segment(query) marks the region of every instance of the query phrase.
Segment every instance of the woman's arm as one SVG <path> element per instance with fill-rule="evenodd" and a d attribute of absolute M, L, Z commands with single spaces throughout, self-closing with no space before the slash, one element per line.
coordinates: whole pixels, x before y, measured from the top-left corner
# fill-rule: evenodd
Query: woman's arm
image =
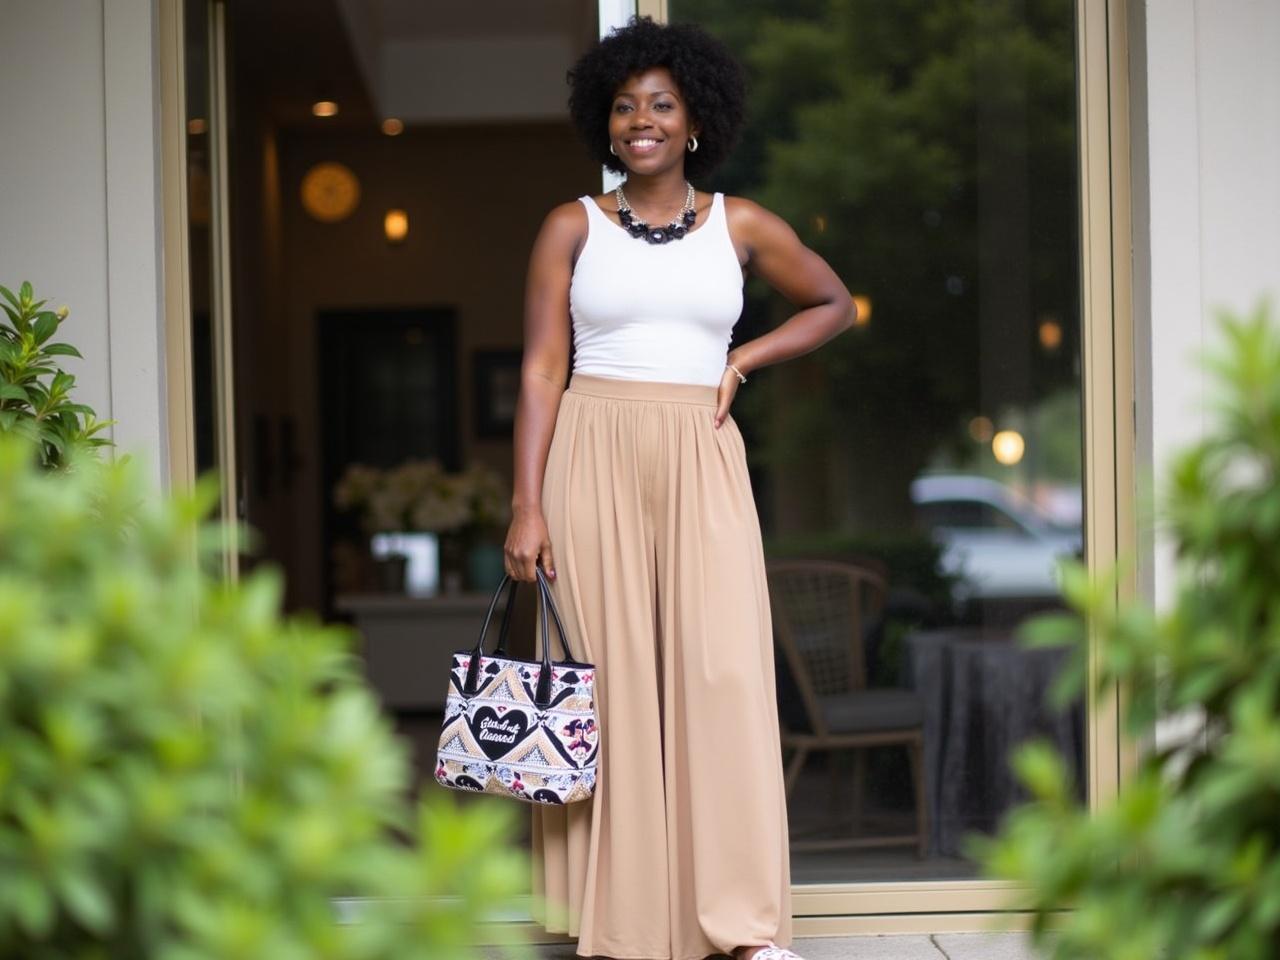
<path fill-rule="evenodd" d="M 514 421 L 514 476 L 511 523 L 504 548 L 504 565 L 508 574 L 518 580 L 535 580 L 535 565 L 541 560 L 546 576 L 555 577 L 551 548 L 541 506 L 542 480 L 560 401 L 568 372 L 570 324 L 568 294 L 574 255 L 587 226 L 581 202 L 573 201 L 558 206 L 546 216 L 533 245 L 525 290 L 524 341 L 520 389 Z"/>
<path fill-rule="evenodd" d="M 747 268 L 801 309 L 778 327 L 729 351 L 728 360 L 746 375 L 751 371 L 808 353 L 852 326 L 856 318 L 856 309 L 849 291 L 823 258 L 805 246 L 785 220 L 751 200 L 735 197 L 726 199 L 726 210 L 736 238 L 747 249 Z M 721 387 L 715 426 L 720 425 L 726 415 L 738 382 L 736 375 L 727 369 Z"/>

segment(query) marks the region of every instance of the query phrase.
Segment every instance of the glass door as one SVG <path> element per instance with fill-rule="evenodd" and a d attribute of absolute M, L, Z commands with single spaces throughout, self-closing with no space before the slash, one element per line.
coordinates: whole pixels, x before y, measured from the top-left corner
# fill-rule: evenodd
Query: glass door
<path fill-rule="evenodd" d="M 185 454 L 196 475 L 216 475 L 220 486 L 218 517 L 228 522 L 223 557 L 224 574 L 235 577 L 238 567 L 238 550 L 231 523 L 244 519 L 237 495 L 235 404 L 232 352 L 228 151 L 228 128 L 226 60 L 226 8 L 222 0 L 181 0 L 184 63 L 185 145 L 189 326 L 185 331 L 190 397 L 190 409 Z"/>
<path fill-rule="evenodd" d="M 1022 649 L 1014 637 L 1026 616 L 1061 605 L 1054 563 L 1085 552 L 1081 267 L 1075 7 L 1071 1 L 887 4 L 873 0 L 782 4 L 768 0 L 670 0 L 669 20 L 699 24 L 727 43 L 749 71 L 748 126 L 730 162 L 701 187 L 752 198 L 785 218 L 838 272 L 859 303 L 859 326 L 813 354 L 759 374 L 734 407 L 747 438 L 771 577 L 790 814 L 793 881 L 802 885 L 974 879 L 965 835 L 991 832 L 1022 795 L 1007 764 L 1011 749 L 1032 736 L 1048 738 L 1072 761 L 1082 798 L 1087 782 L 1085 704 L 1055 711 L 1047 698 L 1067 651 Z M 749 339 L 785 320 L 795 309 L 753 279 L 736 339 Z"/>
<path fill-rule="evenodd" d="M 777 576 L 769 585 L 778 620 L 779 711 L 790 737 L 786 754 L 797 914 L 830 917 L 997 909 L 963 848 L 965 834 L 992 830 L 1020 796 L 1006 765 L 1010 749 L 1030 735 L 1047 736 L 1074 760 L 1082 795 L 1097 789 L 1098 723 L 1081 703 L 1055 713 L 1045 695 L 1063 660 L 1059 651 L 1022 651 L 1013 634 L 1028 614 L 1060 604 L 1052 567 L 1058 556 L 1112 553 L 1096 492 L 1114 481 L 1092 455 L 1114 381 L 1089 239 L 1082 236 L 1082 138 L 1080 37 L 1087 0 L 883 4 L 874 0 L 640 0 L 640 13 L 703 26 L 728 44 L 750 72 L 748 126 L 730 162 L 699 188 L 753 198 L 785 218 L 858 296 L 860 325 L 814 355 L 759 372 L 734 405 L 747 445 L 769 561 L 835 561 L 857 572 L 862 613 L 841 620 L 813 578 Z M 391 316 L 411 319 L 391 358 L 408 381 L 429 369 L 438 423 L 388 441 L 398 452 L 510 470 L 509 426 L 484 398 L 498 394 L 519 347 L 521 286 L 528 243 L 551 202 L 595 189 L 599 168 L 586 161 L 561 113 L 563 68 L 586 43 L 630 18 L 635 0 L 552 4 L 426 8 L 344 1 L 303 18 L 295 6 L 271 1 L 229 8 L 220 0 L 169 0 L 183 12 L 189 289 L 190 456 L 196 469 L 218 473 L 223 518 L 247 518 L 261 533 L 260 555 L 285 569 L 290 607 L 340 617 L 344 599 L 379 592 L 371 606 L 432 618 L 430 607 L 374 582 L 362 542 L 334 519 L 335 481 L 350 465 L 332 438 L 330 374 L 347 354 L 331 345 Z M 503 89 L 464 103 L 433 91 L 458 70 L 505 64 L 516 33 L 548 82 L 514 105 Z M 386 705 L 429 778 L 440 705 L 392 689 L 396 676 L 420 675 L 385 659 Z M 791 307 L 752 280 L 736 337 L 745 340 L 785 320 Z M 451 242 L 449 225 L 469 217 L 510 223 L 484 251 Z M 539 165 L 513 208 L 501 152 L 514 145 Z M 394 641 L 357 622 L 376 687 L 378 657 L 395 653 Z M 413 50 L 398 74 L 372 71 L 379 52 Z M 799 749 L 820 726 L 846 737 Z M 346 436 L 366 440 L 355 404 Z"/>

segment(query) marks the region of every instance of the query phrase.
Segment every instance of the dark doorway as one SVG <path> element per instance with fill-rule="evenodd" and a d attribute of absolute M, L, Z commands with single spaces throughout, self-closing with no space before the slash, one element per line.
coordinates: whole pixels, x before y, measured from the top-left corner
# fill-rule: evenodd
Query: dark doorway
<path fill-rule="evenodd" d="M 331 493 L 346 467 L 354 463 L 387 469 L 407 460 L 438 459 L 447 470 L 460 469 L 456 328 L 456 311 L 449 306 L 394 309 L 325 311 L 317 315 L 321 357 L 320 396 L 322 455 L 323 544 L 326 558 L 340 539 L 358 540 L 362 535 L 357 519 L 336 509 Z M 324 614 L 332 616 L 332 565 L 324 564 Z"/>

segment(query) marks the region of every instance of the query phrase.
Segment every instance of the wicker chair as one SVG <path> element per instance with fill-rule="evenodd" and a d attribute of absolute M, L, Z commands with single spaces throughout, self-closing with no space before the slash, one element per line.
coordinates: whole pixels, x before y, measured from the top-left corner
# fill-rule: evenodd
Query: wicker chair
<path fill-rule="evenodd" d="M 918 856 L 924 857 L 927 848 L 928 817 L 923 780 L 923 706 L 913 691 L 897 688 L 868 688 L 866 682 L 863 640 L 866 619 L 883 611 L 887 590 L 886 578 L 869 568 L 842 562 L 810 560 L 771 560 L 767 565 L 775 638 L 797 687 L 808 730 L 793 729 L 784 719 L 781 735 L 784 754 L 794 750 L 787 767 L 785 782 L 788 799 L 811 752 L 855 752 L 853 820 L 855 833 L 859 825 L 866 774 L 866 747 L 901 744 L 908 750 L 916 804 L 916 833 L 898 836 L 856 836 L 793 841 L 792 849 L 824 849 L 915 844 Z M 838 786 L 837 765 L 831 761 L 833 800 Z"/>

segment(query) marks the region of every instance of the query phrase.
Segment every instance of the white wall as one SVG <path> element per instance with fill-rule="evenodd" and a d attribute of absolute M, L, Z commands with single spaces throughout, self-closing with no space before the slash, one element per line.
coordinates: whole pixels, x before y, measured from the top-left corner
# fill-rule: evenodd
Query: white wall
<path fill-rule="evenodd" d="M 94 407 L 100 417 L 119 420 L 113 436 L 123 450 L 145 453 L 159 478 L 166 459 L 163 392 L 158 127 L 155 51 L 156 0 L 0 0 L 0 27 L 4 39 L 0 62 L 0 282 L 12 287 L 28 279 L 53 306 L 67 305 L 72 312 L 59 337 L 76 344 L 86 359 L 66 364 L 79 380 L 78 398 Z"/>
<path fill-rule="evenodd" d="M 1139 473 L 1144 476 L 1140 498 L 1159 490 L 1171 455 L 1200 436 L 1206 425 L 1207 383 L 1191 360 L 1213 342 L 1217 309 L 1250 310 L 1260 296 L 1269 295 L 1280 319 L 1280 60 L 1280 4 L 1274 0 L 1133 0 L 1130 53 L 1134 238 L 1134 310 Z M 1140 569 L 1142 586 L 1158 607 L 1167 607 L 1175 589 L 1173 557 L 1167 540 L 1148 535 Z M 1154 732 L 1157 747 L 1200 736 L 1202 720 L 1194 710 L 1163 717 Z"/>
<path fill-rule="evenodd" d="M 1280 58 L 1280 3 L 1275 0 L 1134 0 L 1131 50 L 1135 291 L 1139 466 L 1158 486 L 1171 454 L 1196 438 L 1205 427 L 1206 381 L 1192 360 L 1213 337 L 1216 309 L 1249 310 L 1261 295 L 1270 295 L 1280 321 Z M 1158 543 L 1144 570 L 1147 587 L 1159 605 L 1166 604 L 1174 583 L 1167 545 Z"/>

